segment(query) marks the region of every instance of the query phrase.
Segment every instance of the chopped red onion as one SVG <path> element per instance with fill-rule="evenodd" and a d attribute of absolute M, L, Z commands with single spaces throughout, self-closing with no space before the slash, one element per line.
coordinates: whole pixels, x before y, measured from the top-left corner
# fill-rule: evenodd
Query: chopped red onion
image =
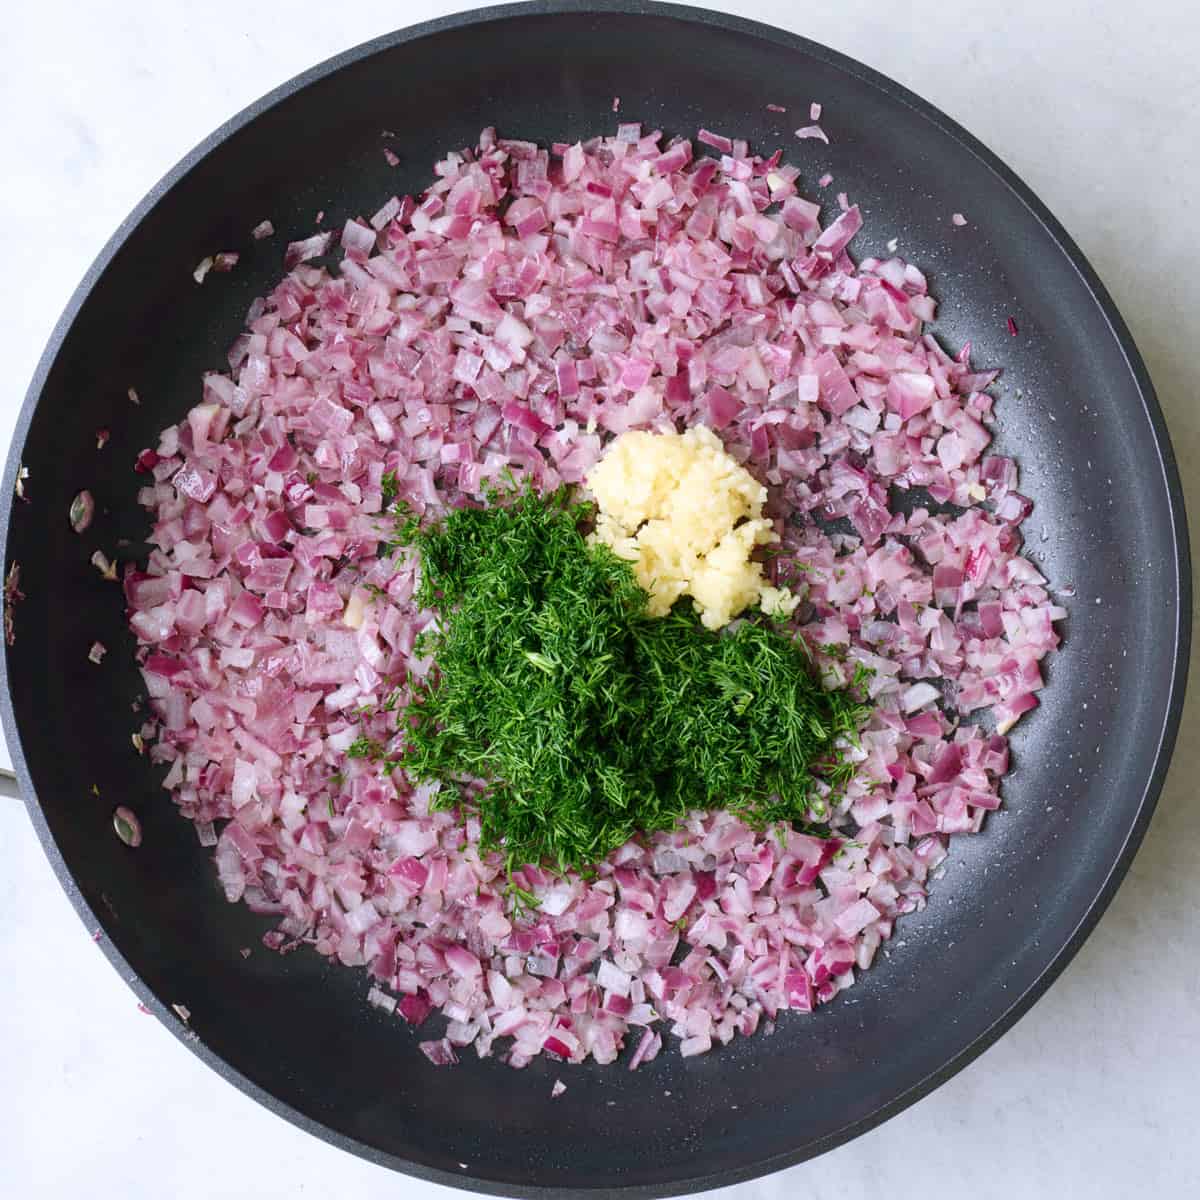
<path fill-rule="evenodd" d="M 419 1050 L 436 1066 L 451 1065 L 457 1063 L 458 1059 L 453 1046 L 447 1037 L 434 1041 L 426 1041 L 419 1043 Z"/>
<path fill-rule="evenodd" d="M 419 1043 L 430 1063 L 449 1066 L 464 1046 L 523 1067 L 539 1054 L 644 1066 L 670 1037 L 690 1056 L 829 1002 L 869 965 L 904 915 L 921 909 L 952 834 L 978 832 L 1009 766 L 1005 731 L 1036 706 L 1061 609 L 1020 547 L 1019 527 L 1031 510 L 1012 459 L 988 454 L 992 372 L 972 370 L 967 347 L 952 357 L 924 330 L 936 311 L 922 273 L 896 256 L 852 262 L 848 249 L 863 220 L 850 204 L 822 230 L 818 204 L 797 194 L 798 170 L 721 134 L 702 134 L 719 159 L 626 122 L 614 136 L 546 149 L 484 131 L 474 152 L 448 154 L 422 198 L 388 198 L 370 220 L 345 223 L 340 267 L 315 266 L 335 240 L 328 231 L 288 246 L 285 277 L 252 307 L 225 374 L 206 375 L 192 410 L 137 457 L 141 501 L 154 517 L 149 562 L 121 580 L 153 717 L 131 740 L 166 770 L 164 784 L 213 856 L 225 895 L 279 921 L 263 942 L 279 952 L 304 945 L 372 975 L 369 1003 L 416 1027 L 441 1012 L 445 1035 Z M 414 649 L 431 616 L 415 606 L 416 569 L 384 553 L 384 475 L 419 516 L 478 501 L 506 470 L 543 488 L 580 483 L 616 433 L 708 422 L 798 522 L 784 524 L 771 579 L 804 595 L 793 625 L 831 685 L 867 667 L 873 712 L 854 751 L 857 773 L 830 809 L 831 838 L 747 827 L 729 812 L 690 815 L 680 828 L 622 846 L 587 878 L 526 866 L 508 878 L 499 855 L 480 855 L 478 820 L 430 809 L 433 791 L 346 751 L 362 735 L 388 745 L 398 734 L 387 702 L 432 668 Z M 908 516 L 890 501 L 917 488 L 925 495 Z M 91 561 L 114 581 L 117 567 L 99 550 Z M 538 905 L 514 910 L 509 882 Z"/>
<path fill-rule="evenodd" d="M 374 228 L 369 228 L 354 220 L 349 220 L 345 223 L 341 236 L 341 243 L 349 258 L 359 261 L 365 261 L 375 248 L 377 235 Z"/>
<path fill-rule="evenodd" d="M 828 144 L 829 140 L 826 134 L 819 124 L 812 124 L 795 130 L 795 136 L 799 139 L 818 139 Z"/>
<path fill-rule="evenodd" d="M 383 230 L 400 212 L 401 200 L 396 196 L 392 196 L 371 218 L 371 226 L 378 232 Z"/>
<path fill-rule="evenodd" d="M 89 649 L 88 660 L 94 664 L 99 665 L 102 661 L 107 652 L 107 647 L 99 641 L 94 641 Z"/>
<path fill-rule="evenodd" d="M 267 218 L 255 225 L 251 232 L 252 236 L 255 240 L 262 240 L 271 237 L 276 232 L 273 223 Z"/>
<path fill-rule="evenodd" d="M 289 270 L 314 258 L 322 256 L 327 252 L 333 237 L 332 232 L 322 232 L 305 239 L 289 243 L 285 256 L 285 268 Z M 318 223 L 323 216 L 322 212 L 318 217 Z"/>
<path fill-rule="evenodd" d="M 369 990 L 367 996 L 368 1002 L 374 1006 L 382 1009 L 390 1014 L 395 1012 L 397 1005 L 397 1000 L 378 987 L 373 985 Z"/>
<path fill-rule="evenodd" d="M 723 135 L 717 134 L 702 128 L 698 131 L 696 141 L 719 150 L 726 154 L 732 154 L 733 144 L 731 139 Z"/>

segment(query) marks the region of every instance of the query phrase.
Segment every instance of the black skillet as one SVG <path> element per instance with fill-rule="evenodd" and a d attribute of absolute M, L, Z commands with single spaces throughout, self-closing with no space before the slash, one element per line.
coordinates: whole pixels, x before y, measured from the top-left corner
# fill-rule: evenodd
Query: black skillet
<path fill-rule="evenodd" d="M 987 150 L 940 112 L 877 73 L 804 39 L 764 26 L 691 8 L 597 1 L 528 4 L 459 15 L 400 32 L 346 53 L 288 83 L 214 133 L 157 186 L 116 233 L 78 289 L 51 338 L 26 399 L 4 480 L 5 567 L 18 562 L 23 592 L 6 661 L 2 717 L 30 814 L 64 888 L 116 967 L 198 1056 L 269 1108 L 337 1145 L 399 1170 L 476 1190 L 533 1196 L 660 1196 L 744 1180 L 831 1149 L 903 1108 L 963 1067 L 1023 1014 L 1068 962 L 1109 902 L 1142 837 L 1159 792 L 1182 707 L 1190 614 L 1188 554 L 1180 486 L 1152 385 L 1127 329 L 1088 263 L 1039 201 Z M 890 952 L 839 1002 L 697 1060 L 666 1054 L 646 1069 L 566 1068 L 542 1060 L 518 1074 L 493 1059 L 434 1069 L 400 1022 L 364 1005 L 365 978 L 308 953 L 239 955 L 268 924 L 221 898 L 210 861 L 130 744 L 139 687 L 118 589 L 87 563 L 94 549 L 133 559 L 146 528 L 131 467 L 136 453 L 196 401 L 201 372 L 220 366 L 250 302 L 279 275 L 281 242 L 309 233 L 320 208 L 329 228 L 401 191 L 419 191 L 441 151 L 471 143 L 482 126 L 547 143 L 611 129 L 615 94 L 622 118 L 681 133 L 709 126 L 800 163 L 809 195 L 849 191 L 868 219 L 854 250 L 877 254 L 893 236 L 929 274 L 942 303 L 937 332 L 954 350 L 970 338 L 975 362 L 1001 365 L 999 445 L 1017 456 L 1036 511 L 1027 525 L 1035 558 L 1057 586 L 1074 586 L 1064 648 L 1052 659 L 1043 705 L 1014 731 L 1015 768 L 983 836 L 954 841 L 948 869 L 925 913 L 905 919 Z M 116 839 L 109 820 L 118 800 L 140 812 L 146 842 L 135 852 Z M 100 515 L 82 538 L 67 527 L 69 500 L 85 485 L 95 493 Z M 206 254 L 239 249 L 238 269 L 196 287 L 190 271 Z M 822 100 L 832 145 L 792 138 L 813 97 Z M 29 504 L 11 499 L 19 464 L 29 468 Z M 269 216 L 281 233 L 254 243 L 248 231 Z M 93 639 L 113 648 L 100 669 L 86 660 Z M 402 163 L 392 170 L 382 155 L 385 128 Z M 104 425 L 113 439 L 98 455 L 93 431 Z M 947 223 L 954 210 L 971 215 L 965 230 Z M 551 1100 L 551 1081 L 561 1074 L 569 1091 Z M 188 1028 L 170 1010 L 173 1002 L 191 1010 Z M 827 170 L 837 182 L 821 193 L 814 181 Z"/>

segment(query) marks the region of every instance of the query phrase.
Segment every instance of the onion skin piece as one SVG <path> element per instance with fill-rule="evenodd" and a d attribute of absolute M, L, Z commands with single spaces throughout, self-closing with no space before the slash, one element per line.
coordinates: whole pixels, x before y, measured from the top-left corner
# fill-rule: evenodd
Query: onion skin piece
<path fill-rule="evenodd" d="M 128 807 L 118 806 L 114 811 L 112 819 L 114 830 L 121 841 L 131 848 L 136 848 L 142 844 L 142 827 L 139 819 Z"/>
<path fill-rule="evenodd" d="M 94 516 L 95 508 L 94 500 L 89 490 L 80 491 L 72 502 L 69 511 L 69 521 L 74 533 L 81 534 L 91 525 Z"/>

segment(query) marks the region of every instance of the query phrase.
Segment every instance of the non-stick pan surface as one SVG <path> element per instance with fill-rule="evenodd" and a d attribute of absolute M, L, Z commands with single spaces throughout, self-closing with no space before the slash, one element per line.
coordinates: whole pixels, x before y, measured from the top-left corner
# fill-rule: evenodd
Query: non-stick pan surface
<path fill-rule="evenodd" d="M 715 1186 L 776 1169 L 835 1146 L 907 1105 L 967 1063 L 1024 1012 L 1069 960 L 1110 899 L 1142 836 L 1163 777 L 1182 703 L 1190 607 L 1182 498 L 1160 412 L 1130 335 L 1083 256 L 1026 187 L 955 123 L 891 81 L 801 38 L 732 18 L 659 4 L 541 3 L 450 18 L 388 36 L 331 61 L 283 87 L 221 128 L 155 188 L 108 244 L 59 323 L 28 394 L 5 477 L 6 568 L 17 561 L 23 592 L 5 665 L 4 725 L 31 814 L 63 885 L 119 970 L 199 1056 L 277 1112 L 338 1145 L 398 1169 L 479 1190 L 536 1195 L 660 1195 Z M 240 955 L 270 924 L 222 900 L 210 861 L 130 743 L 140 686 L 118 591 L 87 562 L 97 548 L 126 561 L 145 552 L 133 456 L 197 400 L 202 371 L 221 367 L 250 301 L 279 275 L 282 242 L 309 233 L 320 208 L 329 228 L 403 190 L 419 191 L 441 151 L 470 144 L 484 125 L 547 143 L 612 129 L 614 94 L 623 119 L 684 133 L 704 124 L 800 163 L 809 195 L 850 194 L 867 216 L 855 253 L 881 252 L 890 238 L 927 271 L 942 305 L 936 331 L 954 350 L 970 338 L 976 363 L 1001 365 L 999 446 L 1017 457 L 1036 510 L 1026 527 L 1035 559 L 1057 587 L 1074 587 L 1062 650 L 1051 659 L 1042 707 L 1018 725 L 1004 806 L 980 836 L 957 841 L 927 911 L 904 919 L 888 951 L 847 995 L 813 1015 L 781 1019 L 777 1031 L 686 1062 L 671 1052 L 640 1071 L 538 1062 L 518 1074 L 495 1060 L 431 1067 L 402 1023 L 365 1005 L 366 978 L 307 953 Z M 140 812 L 146 841 L 134 852 L 113 837 L 109 816 L 118 801 Z M 94 491 L 100 515 L 82 538 L 68 529 L 67 506 L 82 486 Z M 238 269 L 195 286 L 190 270 L 207 253 L 240 250 Z M 812 99 L 822 100 L 832 145 L 793 139 Z M 28 467 L 28 504 L 12 500 L 18 464 Z M 254 243 L 248 231 L 268 216 L 281 235 Z M 112 648 L 100 669 L 86 660 L 95 639 Z M 384 129 L 402 163 L 393 171 L 382 155 Z M 104 426 L 112 441 L 97 453 L 93 431 Z M 185 1028 L 169 1007 L 177 1002 L 192 1013 Z M 837 181 L 822 193 L 814 185 L 825 170 Z M 569 1089 L 551 1100 L 556 1075 Z"/>

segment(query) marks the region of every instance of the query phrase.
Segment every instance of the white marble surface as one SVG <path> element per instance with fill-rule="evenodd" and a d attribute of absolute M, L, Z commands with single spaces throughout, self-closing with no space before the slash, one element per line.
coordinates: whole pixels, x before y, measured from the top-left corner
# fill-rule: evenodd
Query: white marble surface
<path fill-rule="evenodd" d="M 778 1200 L 797 1196 L 854 1200 L 919 1191 L 934 1198 L 1189 1196 L 1200 1194 L 1200 1160 L 1193 1154 L 1200 1065 L 1200 904 L 1197 704 L 1193 701 L 1160 809 L 1130 876 L 1100 927 L 1063 977 L 1016 1029 L 948 1085 L 885 1126 L 811 1164 L 719 1194 L 726 1200 Z M 1200 304 L 1193 223 L 1186 215 L 1200 188 L 1195 116 L 1200 107 L 1200 18 L 1189 0 L 1131 6 L 1118 0 L 955 0 L 746 1 L 727 8 L 811 35 L 898 78 L 956 117 L 1004 157 L 1062 219 L 1106 280 L 1145 353 L 1167 414 L 1195 514 L 1200 496 L 1200 381 L 1194 362 Z M 313 1 L 41 0 L 5 13 L 6 70 L 0 77 L 0 212 L 11 282 L 0 298 L 0 343 L 8 384 L 0 401 L 0 443 L 7 441 L 19 400 L 45 339 L 76 281 L 118 222 L 162 173 L 218 123 L 292 74 L 364 39 L 456 7 L 433 0 L 334 6 Z M 138 1200 L 386 1194 L 419 1200 L 450 1199 L 451 1191 L 396 1176 L 332 1149 L 271 1116 L 220 1080 L 136 1007 L 133 995 L 97 952 L 60 891 L 19 804 L 0 798 L 0 958 L 7 965 L 0 1000 L 0 1172 L 5 1196 L 73 1200 L 82 1195 Z"/>

